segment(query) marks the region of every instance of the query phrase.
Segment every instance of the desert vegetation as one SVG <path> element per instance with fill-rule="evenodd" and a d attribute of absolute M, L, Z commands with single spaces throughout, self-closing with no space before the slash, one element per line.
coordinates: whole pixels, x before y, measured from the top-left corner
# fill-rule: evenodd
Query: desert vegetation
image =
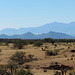
<path fill-rule="evenodd" d="M 46 39 L 41 39 L 37 40 L 37 39 L 30 40 L 14 39 L 0 39 L 0 75 L 75 75 L 75 40 L 73 39 L 60 39 L 44 38 Z"/>

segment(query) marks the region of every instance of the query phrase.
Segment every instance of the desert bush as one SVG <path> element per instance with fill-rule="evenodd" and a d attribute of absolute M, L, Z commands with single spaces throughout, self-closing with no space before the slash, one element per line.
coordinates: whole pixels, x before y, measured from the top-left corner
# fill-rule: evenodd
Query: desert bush
<path fill-rule="evenodd" d="M 26 56 L 25 62 L 37 61 L 38 59 L 33 57 L 35 56 L 31 54 L 30 54 Z"/>
<path fill-rule="evenodd" d="M 25 59 L 24 58 L 25 56 L 25 52 L 17 52 L 13 55 L 12 56 L 10 59 L 13 61 L 18 63 L 19 64 L 23 64 Z"/>
<path fill-rule="evenodd" d="M 19 43 L 14 43 L 14 48 L 22 49 L 24 45 L 23 43 L 17 42 Z"/>
<path fill-rule="evenodd" d="M 24 45 L 27 45 L 27 42 L 22 40 L 17 40 L 13 42 L 14 46 L 13 47 L 15 48 L 22 49 Z"/>
<path fill-rule="evenodd" d="M 28 44 L 34 44 L 34 41 L 32 40 L 27 41 Z"/>
<path fill-rule="evenodd" d="M 21 69 L 18 73 L 18 75 L 33 75 L 30 70 L 24 71 L 26 70 Z"/>
<path fill-rule="evenodd" d="M 1 70 L 0 73 L 0 75 L 12 75 L 10 73 L 4 70 Z"/>
<path fill-rule="evenodd" d="M 43 45 L 43 42 L 41 41 L 36 41 L 34 44 L 34 46 L 41 47 L 39 46 Z"/>
<path fill-rule="evenodd" d="M 58 62 L 55 62 L 55 65 L 58 65 Z"/>
<path fill-rule="evenodd" d="M 58 53 L 58 51 L 54 50 L 56 51 L 52 51 L 46 50 L 46 55 L 50 56 L 55 55 L 59 54 Z"/>
<path fill-rule="evenodd" d="M 18 73 L 18 75 L 25 75 L 25 70 L 21 69 Z"/>
<path fill-rule="evenodd" d="M 54 52 L 56 55 L 57 55 L 60 50 L 59 49 L 55 49 Z"/>
<path fill-rule="evenodd" d="M 30 67 L 30 65 L 25 65 L 25 69 L 29 69 Z"/>
<path fill-rule="evenodd" d="M 57 44 L 54 44 L 55 47 L 57 47 Z"/>
<path fill-rule="evenodd" d="M 3 65 L 1 65 L 0 68 L 0 75 L 12 75 L 7 71 L 7 67 Z"/>
<path fill-rule="evenodd" d="M 31 61 L 33 60 L 33 56 L 35 55 L 29 54 L 28 56 Z"/>
<path fill-rule="evenodd" d="M 44 72 L 47 72 L 47 69 L 44 69 Z"/>
<path fill-rule="evenodd" d="M 72 56 L 70 60 L 73 60 Z"/>
<path fill-rule="evenodd" d="M 46 50 L 46 55 L 50 56 L 55 54 L 53 52 L 53 51 Z"/>
<path fill-rule="evenodd" d="M 72 53 L 71 57 L 75 57 L 74 53 L 73 55 Z"/>
<path fill-rule="evenodd" d="M 10 70 L 10 74 L 13 75 L 13 73 L 15 73 L 17 68 L 17 64 L 16 64 L 12 62 L 8 62 L 8 64 L 6 65 L 9 70 Z"/>
<path fill-rule="evenodd" d="M 54 44 L 55 43 L 54 39 L 50 38 L 46 38 L 45 37 L 44 42 L 48 42 Z"/>
<path fill-rule="evenodd" d="M 21 52 L 16 52 L 15 54 L 11 55 L 13 56 L 9 59 L 16 63 L 20 65 L 25 64 L 23 63 L 29 62 L 35 60 L 33 61 L 37 60 L 37 58 L 33 58 L 34 55 L 30 54 L 29 55 L 25 55 L 25 52 L 19 51 Z"/>

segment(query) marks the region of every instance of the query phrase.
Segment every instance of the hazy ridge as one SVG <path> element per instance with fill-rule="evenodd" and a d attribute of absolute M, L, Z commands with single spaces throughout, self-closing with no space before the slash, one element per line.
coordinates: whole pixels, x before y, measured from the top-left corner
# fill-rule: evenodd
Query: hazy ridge
<path fill-rule="evenodd" d="M 13 28 L 7 28 L 0 31 L 0 34 L 12 35 L 17 34 L 23 34 L 29 32 L 34 33 L 32 34 L 37 34 L 48 33 L 49 31 L 60 32 L 65 33 L 69 35 L 75 36 L 75 22 L 67 23 L 59 23 L 56 22 L 47 24 L 37 27 L 21 28 L 17 29 Z"/>
<path fill-rule="evenodd" d="M 75 38 L 71 36 L 63 33 L 54 32 L 50 31 L 50 32 L 36 35 L 30 32 L 29 32 L 22 34 L 17 35 L 17 34 L 10 36 L 4 34 L 0 35 L 0 38 L 5 39 L 42 39 L 47 38 L 60 39 L 73 39 Z"/>

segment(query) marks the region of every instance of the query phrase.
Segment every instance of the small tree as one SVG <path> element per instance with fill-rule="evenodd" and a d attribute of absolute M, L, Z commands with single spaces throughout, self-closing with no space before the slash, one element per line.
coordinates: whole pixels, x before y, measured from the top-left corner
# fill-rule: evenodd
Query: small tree
<path fill-rule="evenodd" d="M 23 64 L 25 59 L 24 60 L 25 54 L 25 52 L 16 52 L 10 59 L 13 61 L 18 63 L 19 64 Z"/>
<path fill-rule="evenodd" d="M 22 49 L 24 45 L 28 45 L 26 44 L 28 43 L 22 40 L 15 40 L 17 41 L 13 42 L 14 44 L 14 48 Z"/>
<path fill-rule="evenodd" d="M 7 64 L 7 68 L 10 70 L 10 74 L 13 75 L 14 71 L 15 72 L 17 65 L 12 62 L 10 62 Z"/>
<path fill-rule="evenodd" d="M 14 43 L 14 48 L 22 49 L 24 45 L 25 44 L 18 42 L 20 43 Z"/>

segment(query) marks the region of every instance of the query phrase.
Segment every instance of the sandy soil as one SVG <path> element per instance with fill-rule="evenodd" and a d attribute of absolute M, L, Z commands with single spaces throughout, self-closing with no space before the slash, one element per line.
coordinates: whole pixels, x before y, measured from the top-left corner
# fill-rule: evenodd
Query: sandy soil
<path fill-rule="evenodd" d="M 71 66 L 75 69 L 75 53 L 72 53 L 69 51 L 75 49 L 75 43 L 68 43 L 70 44 L 62 43 L 56 43 L 57 45 L 57 47 L 56 47 L 50 43 L 48 43 L 44 44 L 44 45 L 40 47 L 36 47 L 32 45 L 28 45 L 23 48 L 25 49 L 14 49 L 12 48 L 12 44 L 9 44 L 9 46 L 0 46 L 0 51 L 1 49 L 0 56 L 0 65 L 7 64 L 7 62 L 8 62 L 10 57 L 17 51 L 22 51 L 26 52 L 26 55 L 31 54 L 33 54 L 36 59 L 37 57 L 38 61 L 33 61 L 28 63 L 24 63 L 30 65 L 34 68 L 31 70 L 34 74 L 35 75 L 52 75 L 56 72 L 53 70 L 47 70 L 47 72 L 44 72 L 42 68 L 40 68 L 40 67 L 44 66 L 48 66 L 56 62 L 60 63 L 58 64 L 62 64 L 66 65 Z M 60 50 L 58 54 L 59 55 L 53 56 L 46 56 L 45 51 L 41 51 L 43 50 L 40 48 L 45 48 L 45 45 L 49 48 L 45 50 L 57 50 L 55 49 Z M 74 57 L 71 56 L 74 55 Z M 73 60 L 70 59 L 73 58 Z M 38 68 L 38 64 L 39 66 Z"/>

